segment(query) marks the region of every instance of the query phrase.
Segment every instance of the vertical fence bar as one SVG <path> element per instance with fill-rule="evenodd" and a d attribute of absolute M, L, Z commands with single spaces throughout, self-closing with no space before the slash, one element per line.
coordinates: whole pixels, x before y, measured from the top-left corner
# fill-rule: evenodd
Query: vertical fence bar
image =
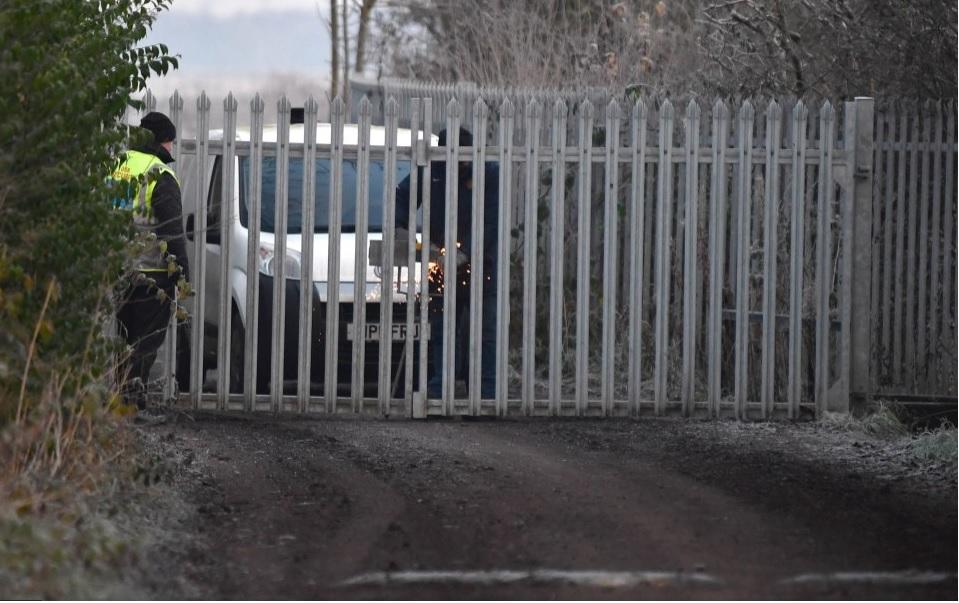
<path fill-rule="evenodd" d="M 229 93 L 223 104 L 224 111 L 223 130 L 223 152 L 221 162 L 221 198 L 219 212 L 220 216 L 220 264 L 218 268 L 220 272 L 218 348 L 217 355 L 218 364 L 217 375 L 218 409 L 226 410 L 231 391 L 231 343 L 232 331 L 231 327 L 232 313 L 232 295 L 229 278 L 231 267 L 230 257 L 232 244 L 231 235 L 234 218 L 233 211 L 235 160 L 236 119 L 238 104 L 233 94 Z"/>
<path fill-rule="evenodd" d="M 796 418 L 802 398 L 803 373 L 802 366 L 802 323 L 804 290 L 805 224 L 805 213 L 804 209 L 808 111 L 803 102 L 799 101 L 793 109 L 792 121 L 793 141 L 791 203 L 790 271 L 789 346 L 788 392 L 789 419 Z"/>
<path fill-rule="evenodd" d="M 193 235 L 194 257 L 193 273 L 195 282 L 194 313 L 191 321 L 192 325 L 190 392 L 191 402 L 194 409 L 199 407 L 204 374 L 203 361 L 204 331 L 206 252 L 207 213 L 206 196 L 208 177 L 207 163 L 208 159 L 209 117 L 211 103 L 204 91 L 197 102 L 196 189 L 195 227 Z"/>
<path fill-rule="evenodd" d="M 695 393 L 695 380 L 698 292 L 697 244 L 698 240 L 698 190 L 700 119 L 701 111 L 698 104 L 692 99 L 688 104 L 685 119 L 686 141 L 686 174 L 684 242 L 683 324 L 681 396 L 684 416 L 688 416 L 692 413 Z"/>
<path fill-rule="evenodd" d="M 605 131 L 606 140 L 605 169 L 605 190 L 604 225 L 603 304 L 601 396 L 603 414 L 607 416 L 612 412 L 614 403 L 613 395 L 616 330 L 616 315 L 618 252 L 618 153 L 621 117 L 619 105 L 614 99 L 607 105 Z"/>
<path fill-rule="evenodd" d="M 415 295 L 416 247 L 416 219 L 417 205 L 412 200 L 417 198 L 420 185 L 418 163 L 421 108 L 420 98 L 413 98 L 407 107 L 405 103 L 400 107 L 409 109 L 410 127 L 410 190 L 411 199 L 408 205 L 407 222 L 408 226 L 407 247 L 407 272 L 405 318 L 406 339 L 404 343 L 404 391 L 408 401 L 412 406 L 413 386 L 414 352 L 414 320 L 416 301 Z M 428 247 L 423 246 L 420 258 L 422 267 L 427 268 Z M 425 349 L 427 340 L 425 330 L 420 330 L 419 345 Z"/>
<path fill-rule="evenodd" d="M 512 188 L 513 152 L 513 133 L 515 114 L 515 107 L 507 97 L 503 99 L 500 109 L 499 144 L 500 148 L 499 210 L 498 214 L 497 299 L 496 374 L 496 403 L 498 416 L 505 416 L 508 411 L 508 384 L 507 367 L 509 343 L 509 275 L 511 244 Z"/>
<path fill-rule="evenodd" d="M 394 269 L 396 209 L 397 117 L 398 112 L 397 101 L 391 96 L 386 101 L 384 112 L 384 136 L 385 147 L 384 164 L 382 238 L 383 244 L 383 257 L 380 281 L 380 292 L 378 380 L 379 413 L 384 416 L 390 415 L 392 396 L 392 359 L 393 345 L 392 336 L 393 314 L 393 273 Z M 416 190 L 411 189 L 411 197 L 415 200 Z M 411 140 L 415 140 L 415 132 L 411 132 Z M 415 201 L 408 204 L 415 207 Z M 408 331 L 407 340 L 412 335 Z"/>
<path fill-rule="evenodd" d="M 927 297 L 929 290 L 927 280 L 928 250 L 929 241 L 930 169 L 930 159 L 932 154 L 929 147 L 933 140 L 932 129 L 931 109 L 930 104 L 926 103 L 922 111 L 922 118 L 924 129 L 923 144 L 920 144 L 922 175 L 920 182 L 919 212 L 919 237 L 917 242 L 919 247 L 918 282 L 917 303 L 916 339 L 917 345 L 913 375 L 914 387 L 919 388 L 923 387 L 923 381 L 920 377 L 925 371 L 928 360 L 927 337 Z"/>
<path fill-rule="evenodd" d="M 552 194 L 550 214 L 550 244 L 549 353 L 549 397 L 550 415 L 555 416 L 560 414 L 562 374 L 563 330 L 564 258 L 565 200 L 566 149 L 567 105 L 559 98 L 554 104 L 552 131 Z"/>
<path fill-rule="evenodd" d="M 846 105 L 845 146 L 854 155 L 848 157 L 842 190 L 840 213 L 842 224 L 842 288 L 839 299 L 842 327 L 840 343 L 841 391 L 830 410 L 848 412 L 851 394 L 868 395 L 872 387 L 873 343 L 876 339 L 872 319 L 872 276 L 874 243 L 873 238 L 874 146 L 874 102 L 872 98 L 858 97 Z"/>
<path fill-rule="evenodd" d="M 917 213 L 921 201 L 918 197 L 920 174 L 920 159 L 919 148 L 921 144 L 920 123 L 920 106 L 916 105 L 913 117 L 912 139 L 910 165 L 908 215 L 906 226 L 908 230 L 907 259 L 906 275 L 907 279 L 906 293 L 905 354 L 906 380 L 903 384 L 911 387 L 916 385 L 915 381 L 916 369 L 916 307 L 915 292 L 917 288 Z"/>
<path fill-rule="evenodd" d="M 174 295 L 174 310 L 171 314 L 167 335 L 167 342 L 165 358 L 165 374 L 163 395 L 166 400 L 172 400 L 177 396 L 176 385 L 179 381 L 176 377 L 178 352 L 177 347 L 178 319 L 176 310 L 179 303 L 178 297 Z M 177 132 L 181 131 L 181 121 L 184 101 L 176 90 L 169 101 L 170 113 L 170 118 Z M 181 165 L 180 160 L 182 156 L 181 140 L 177 138 L 173 143 L 172 155 L 177 166 Z"/>
<path fill-rule="evenodd" d="M 327 413 L 336 413 L 338 402 L 338 371 L 340 272 L 343 190 L 343 158 L 344 124 L 346 107 L 338 95 L 331 104 L 331 149 L 329 193 L 329 248 L 328 253 L 325 358 L 325 393 Z"/>
<path fill-rule="evenodd" d="M 353 323 L 352 368 L 352 403 L 354 412 L 364 412 L 365 382 L 366 323 L 366 275 L 367 271 L 370 154 L 370 136 L 372 109 L 369 99 L 365 97 L 360 101 L 359 110 L 360 116 L 358 130 L 358 154 L 356 176 L 357 187 L 356 191 L 354 277 L 353 287 L 354 295 Z"/>
<path fill-rule="evenodd" d="M 903 356 L 904 350 L 904 296 L 906 264 L 905 230 L 906 224 L 906 208 L 908 204 L 906 194 L 906 167 L 909 142 L 908 115 L 908 106 L 901 104 L 898 151 L 897 156 L 898 165 L 897 186 L 896 246 L 895 275 L 895 310 L 893 340 L 893 364 L 892 371 L 894 380 L 897 385 L 902 383 Z"/>
<path fill-rule="evenodd" d="M 577 254 L 576 348 L 576 407 L 578 416 L 585 414 L 589 400 L 588 381 L 590 265 L 590 229 L 591 223 L 590 200 L 592 161 L 592 135 L 594 112 L 593 106 L 587 98 L 581 105 L 578 117 L 579 125 L 578 217 Z"/>
<path fill-rule="evenodd" d="M 443 350 L 442 383 L 444 414 L 452 415 L 454 411 L 455 384 L 456 322 L 457 272 L 457 261 L 459 252 L 457 236 L 458 218 L 457 214 L 459 189 L 458 184 L 460 109 L 459 102 L 454 98 L 448 102 L 446 121 L 447 127 L 445 209 L 445 256 L 443 294 Z"/>
<path fill-rule="evenodd" d="M 762 417 L 767 418 L 772 414 L 774 398 L 775 370 L 776 313 L 777 265 L 779 210 L 779 164 L 781 133 L 781 109 L 778 103 L 771 101 L 767 109 L 766 142 L 766 157 L 765 200 L 763 302 L 761 380 Z"/>
<path fill-rule="evenodd" d="M 945 204 L 944 228 L 943 309 L 943 339 L 947 353 L 944 365 L 956 366 L 956 318 L 957 304 L 954 298 L 955 293 L 953 281 L 954 275 L 953 268 L 954 253 L 953 249 L 954 239 L 954 214 L 957 204 L 954 196 L 955 190 L 954 176 L 956 163 L 955 150 L 956 107 L 954 101 L 950 101 L 947 106 L 945 154 L 945 187 L 944 194 Z M 948 388 L 955 392 L 955 381 Z"/>
<path fill-rule="evenodd" d="M 656 298 L 655 331 L 654 384 L 655 410 L 657 415 L 662 415 L 665 410 L 667 393 L 668 333 L 668 310 L 670 283 L 670 274 L 669 270 L 671 241 L 670 237 L 673 196 L 672 189 L 672 151 L 674 109 L 670 101 L 666 99 L 660 110 L 659 155 L 657 199 L 656 244 L 655 256 L 656 262 L 655 294 Z"/>
<path fill-rule="evenodd" d="M 726 157 L 729 126 L 729 112 L 726 104 L 718 98 L 713 106 L 712 153 L 709 236 L 710 275 L 709 280 L 708 357 L 708 391 L 710 414 L 717 417 L 720 411 L 721 391 L 723 300 L 724 277 L 723 273 L 726 242 L 727 184 Z"/>
<path fill-rule="evenodd" d="M 832 165 L 835 115 L 832 106 L 828 101 L 822 107 L 820 119 L 820 156 L 818 189 L 816 246 L 817 250 L 816 287 L 817 306 L 816 321 L 816 347 L 815 384 L 817 417 L 821 417 L 823 412 L 827 408 L 831 359 L 829 350 L 830 324 L 830 300 L 832 284 L 832 263 L 831 238 L 833 185 Z"/>
<path fill-rule="evenodd" d="M 315 223 L 316 173 L 318 104 L 311 95 L 304 106 L 304 135 L 303 180 L 301 216 L 301 262 L 299 278 L 300 284 L 299 317 L 299 329 L 297 370 L 298 382 L 298 412 L 306 412 L 309 408 L 311 392 L 313 325 L 313 309 L 314 277 L 313 268 Z"/>
<path fill-rule="evenodd" d="M 423 173 L 421 186 L 422 190 L 422 241 L 420 295 L 420 325 L 421 335 L 419 388 L 425 400 L 427 395 L 428 367 L 428 346 L 433 345 L 431 339 L 439 334 L 429 332 L 430 327 L 429 318 L 429 303 L 430 299 L 429 282 L 429 260 L 432 244 L 430 226 L 431 183 L 432 165 L 431 157 L 432 143 L 433 120 L 432 99 L 427 97 L 423 101 L 424 120 L 423 118 L 424 140 Z M 438 371 L 440 366 L 433 369 Z"/>
<path fill-rule="evenodd" d="M 258 93 L 251 102 L 251 149 L 249 165 L 249 219 L 246 274 L 247 278 L 246 301 L 246 323 L 244 351 L 245 407 L 249 412 L 256 409 L 255 401 L 258 379 L 257 351 L 259 331 L 259 253 L 261 233 L 262 177 L 263 151 L 263 128 L 265 104 Z"/>
<path fill-rule="evenodd" d="M 470 414 L 479 415 L 481 408 L 481 375 L 483 350 L 482 333 L 483 319 L 484 283 L 487 277 L 484 271 L 485 251 L 484 229 L 485 231 L 486 142 L 487 108 L 482 99 L 478 97 L 473 104 L 473 115 L 474 147 L 472 167 L 473 188 L 472 193 L 472 229 L 470 251 L 470 297 L 469 352 L 468 363 Z"/>
<path fill-rule="evenodd" d="M 935 141 L 931 155 L 933 163 L 931 240 L 929 307 L 929 332 L 932 339 L 925 377 L 927 387 L 934 388 L 942 351 L 946 349 L 943 343 L 938 302 L 939 294 L 939 286 L 942 281 L 938 268 L 942 265 L 940 259 L 941 219 L 942 155 L 943 125 L 942 104 L 935 103 Z M 948 299 L 948 290 L 943 289 L 944 298 Z M 948 306 L 944 303 L 943 310 Z"/>
<path fill-rule="evenodd" d="M 631 150 L 632 156 L 630 214 L 630 282 L 629 301 L 630 315 L 628 348 L 629 366 L 629 396 L 632 413 L 638 417 L 641 407 L 642 365 L 642 349 L 643 295 L 646 276 L 643 254 L 644 248 L 646 192 L 645 187 L 646 165 L 647 111 L 646 104 L 640 98 L 634 105 L 632 113 L 632 123 Z"/>
<path fill-rule="evenodd" d="M 534 100 L 527 106 L 526 119 L 526 189 L 525 200 L 523 269 L 524 275 L 523 298 L 523 344 L 522 367 L 522 395 L 525 412 L 528 416 L 533 413 L 535 404 L 535 323 L 537 242 L 538 236 L 539 155 L 539 142 L 542 114 L 542 110 L 538 101 Z"/>
<path fill-rule="evenodd" d="M 747 100 L 742 106 L 739 116 L 738 147 L 739 176 L 738 191 L 739 195 L 736 216 L 736 312 L 735 335 L 735 376 L 734 385 L 737 417 L 745 418 L 748 390 L 748 328 L 751 237 L 750 228 L 751 223 L 752 179 L 752 157 L 754 114 L 753 105 Z"/>
<path fill-rule="evenodd" d="M 883 240 L 882 284 L 881 297 L 881 363 L 877 368 L 883 373 L 891 369 L 891 359 L 890 355 L 892 328 L 891 300 L 894 271 L 892 262 L 893 234 L 896 221 L 894 217 L 893 198 L 893 185 L 895 165 L 895 125 L 896 117 L 895 106 L 890 105 L 884 115 L 885 135 L 877 140 L 877 149 L 885 148 L 885 164 L 884 213 L 882 222 Z"/>
<path fill-rule="evenodd" d="M 276 159 L 274 248 L 273 253 L 273 303 L 271 353 L 271 400 L 272 410 L 276 412 L 284 410 L 282 397 L 284 388 L 284 362 L 286 276 L 288 205 L 289 141 L 289 127 L 291 108 L 288 99 L 284 96 L 277 103 L 277 150 Z"/>

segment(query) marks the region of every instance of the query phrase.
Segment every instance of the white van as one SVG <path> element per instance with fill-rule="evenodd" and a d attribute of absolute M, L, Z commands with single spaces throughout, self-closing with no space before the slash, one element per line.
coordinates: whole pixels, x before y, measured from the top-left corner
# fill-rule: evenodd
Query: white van
<path fill-rule="evenodd" d="M 258 317 L 249 317 L 246 306 L 246 292 L 250 277 L 247 273 L 247 251 L 249 235 L 250 156 L 235 159 L 233 215 L 238 217 L 230 231 L 230 264 L 225 286 L 229 287 L 232 306 L 230 392 L 243 392 L 244 331 L 254 318 L 258 325 L 257 376 L 256 393 L 269 393 L 270 381 L 273 290 L 275 270 L 274 243 L 276 157 L 262 157 L 261 231 L 257 279 L 259 283 Z M 303 261 L 313 262 L 313 308 L 311 342 L 311 392 L 322 395 L 325 372 L 325 341 L 329 239 L 328 228 L 330 160 L 316 159 L 314 213 L 313 258 L 302 258 L 301 208 L 304 159 L 289 157 L 288 176 L 289 212 L 286 245 L 286 275 L 283 389 L 288 393 L 295 391 L 299 338 L 300 266 Z M 357 181 L 356 159 L 344 159 L 342 173 L 342 232 L 340 239 L 338 390 L 348 390 L 351 381 L 356 240 L 355 228 Z M 222 280 L 220 273 L 220 217 L 222 202 L 222 155 L 208 160 L 207 189 L 202 196 L 207 216 L 204 322 L 204 371 L 215 369 Z M 384 169 L 382 151 L 385 141 L 385 127 L 372 126 L 370 137 L 368 242 L 383 240 Z M 189 259 L 196 280 L 196 262 L 193 242 L 196 206 L 196 155 L 184 155 L 177 170 L 183 192 L 183 211 Z M 404 346 L 408 276 L 398 283 L 396 268 L 391 279 L 394 337 L 392 363 L 395 376 Z M 381 269 L 368 265 L 366 272 L 366 325 L 378 325 L 381 308 Z M 366 389 L 375 387 L 378 379 L 379 339 L 375 327 L 366 329 L 365 375 Z M 409 159 L 398 160 L 394 182 L 398 184 L 411 173 Z M 323 122 L 317 126 L 317 144 L 330 145 L 331 125 Z M 344 145 L 357 145 L 358 125 L 344 125 Z M 292 123 L 288 139 L 293 143 L 303 143 L 304 124 Z M 405 128 L 397 131 L 397 146 L 401 149 L 411 146 L 411 131 Z M 263 142 L 277 142 L 277 126 L 264 127 Z M 238 128 L 236 141 L 250 141 L 250 130 Z M 210 131 L 211 143 L 223 139 L 222 129 Z M 419 263 L 415 264 L 414 291 L 418 288 Z M 420 340 L 417 317 L 412 338 Z M 180 359 L 188 358 L 181 346 L 187 341 L 181 337 Z M 177 373 L 184 373 L 180 360 Z"/>

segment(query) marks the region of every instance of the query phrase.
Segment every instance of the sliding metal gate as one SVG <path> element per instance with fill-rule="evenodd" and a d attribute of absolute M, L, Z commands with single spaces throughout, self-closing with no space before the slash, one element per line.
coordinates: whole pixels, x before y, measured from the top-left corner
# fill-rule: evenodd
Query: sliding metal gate
<path fill-rule="evenodd" d="M 232 95 L 223 102 L 222 132 L 210 137 L 210 101 L 204 94 L 196 101 L 196 139 L 179 141 L 174 154 L 198 234 L 206 231 L 208 199 L 231 200 L 242 186 L 250 208 L 245 224 L 247 257 L 243 263 L 230 259 L 234 204 L 221 203 L 219 265 L 208 264 L 208 237 L 194 236 L 191 257 L 196 295 L 187 302 L 192 322 L 190 391 L 180 396 L 201 408 L 392 415 L 696 415 L 768 418 L 848 410 L 851 386 L 870 374 L 871 252 L 870 223 L 860 235 L 857 224 L 872 201 L 872 99 L 818 107 L 714 103 L 710 108 L 691 102 L 677 109 L 670 101 L 566 105 L 562 99 L 515 104 L 508 98 L 490 107 L 478 98 L 462 122 L 463 109 L 454 98 L 443 108 L 448 144 L 436 145 L 432 100 L 413 98 L 402 111 L 410 116 L 408 129 L 398 128 L 399 103 L 388 99 L 380 120 L 366 98 L 358 103 L 359 124 L 345 124 L 348 108 L 337 97 L 320 119 L 320 107 L 311 99 L 305 104 L 303 142 L 290 142 L 290 103 L 283 97 L 269 114 L 259 96 L 250 103 L 248 136 L 236 137 L 239 110 Z M 431 205 L 446 204 L 446 240 L 425 228 L 411 229 L 405 242 L 394 237 L 396 185 L 408 173 L 414 191 L 447 167 L 470 163 L 474 198 L 486 189 L 484 163 L 498 165 L 499 222 L 495 225 L 497 258 L 495 397 L 482 400 L 479 387 L 482 271 L 472 262 L 468 325 L 454 324 L 456 287 L 448 287 L 442 300 L 444 343 L 465 328 L 465 349 L 443 348 L 442 375 L 469 375 L 468 386 L 446 378 L 440 398 L 427 401 L 423 393 L 433 368 L 424 340 L 393 345 L 394 323 L 428 332 L 428 281 L 433 269 L 415 248 L 455 249 L 457 186 L 446 185 L 444 198 L 431 198 L 426 185 L 420 211 L 407 219 L 428 226 Z M 295 274 L 285 259 L 275 264 L 274 282 L 308 283 L 290 305 L 286 286 L 273 287 L 272 314 L 257 313 L 259 277 L 233 278 L 229 270 L 258 276 L 264 165 L 274 166 L 273 199 L 288 199 L 290 160 L 303 164 L 300 199 L 318 199 L 314 165 L 328 165 L 326 201 L 293 207 L 304 232 L 312 231 L 316 208 L 327 211 L 328 249 L 317 255 L 317 237 L 300 237 L 299 258 L 324 257 L 324 279 L 314 277 L 314 261 L 300 261 Z M 295 386 L 284 382 L 284 344 L 278 336 L 269 341 L 270 375 L 267 391 L 256 391 L 257 351 L 263 347 L 262 332 L 283 333 L 290 320 L 292 307 L 298 336 Z M 241 295 L 245 303 L 243 392 L 229 390 L 232 310 Z M 378 315 L 377 341 L 363 342 L 369 304 L 405 295 L 408 301 Z M 218 310 L 215 362 L 203 366 L 211 306 Z M 378 240 L 379 283 L 367 288 L 371 240 Z M 290 218 L 288 204 L 279 202 L 270 221 L 281 233 Z M 483 237 L 482 203 L 471 206 L 474 241 Z M 206 290 L 209 271 L 219 271 L 221 285 L 212 306 Z M 383 169 L 379 197 L 370 195 L 371 161 Z M 183 99 L 174 94 L 169 113 L 179 128 L 183 119 Z M 344 196 L 344 165 L 355 172 L 355 195 Z M 287 237 L 276 237 L 271 257 L 286 258 Z M 455 256 L 451 252 L 437 260 L 448 275 L 456 272 Z M 458 144 L 460 125 L 473 132 L 473 146 Z M 360 301 L 339 302 L 344 291 L 367 291 Z M 341 229 L 345 211 L 357 226 L 349 238 Z M 355 262 L 354 274 L 338 273 L 345 255 Z M 217 186 L 210 186 L 213 163 L 221 165 Z M 343 333 L 356 333 L 345 355 Z M 310 366 L 322 360 L 324 371 L 319 378 Z M 374 220 L 382 233 L 369 230 L 371 206 Z M 243 180 L 232 170 L 243 165 Z M 865 342 L 866 355 L 854 353 Z"/>

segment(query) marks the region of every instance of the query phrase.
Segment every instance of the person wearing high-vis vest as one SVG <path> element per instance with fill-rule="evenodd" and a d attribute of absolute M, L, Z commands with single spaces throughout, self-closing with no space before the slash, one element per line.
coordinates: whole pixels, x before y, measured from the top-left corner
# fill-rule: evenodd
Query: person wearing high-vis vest
<path fill-rule="evenodd" d="M 140 126 L 151 132 L 154 139 L 140 147 L 128 151 L 111 176 L 116 194 L 113 202 L 116 209 L 130 211 L 137 231 L 147 236 L 139 237 L 138 243 L 145 246 L 136 259 L 135 269 L 124 284 L 117 315 L 123 336 L 132 350 L 119 369 L 124 402 L 142 409 L 146 404 L 146 385 L 174 308 L 175 290 L 180 279 L 189 280 L 189 268 L 183 229 L 181 194 L 178 179 L 168 164 L 173 162 L 171 152 L 177 129 L 163 113 L 151 112 L 141 119 Z"/>

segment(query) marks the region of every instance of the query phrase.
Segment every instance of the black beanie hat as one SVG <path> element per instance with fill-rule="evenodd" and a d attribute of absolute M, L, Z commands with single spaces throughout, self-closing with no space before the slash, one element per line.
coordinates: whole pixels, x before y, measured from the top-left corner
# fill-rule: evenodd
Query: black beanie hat
<path fill-rule="evenodd" d="M 164 114 L 157 112 L 150 112 L 141 119 L 140 126 L 152 132 L 154 136 L 154 141 L 158 143 L 170 142 L 176 139 L 176 128 L 170 119 Z"/>

